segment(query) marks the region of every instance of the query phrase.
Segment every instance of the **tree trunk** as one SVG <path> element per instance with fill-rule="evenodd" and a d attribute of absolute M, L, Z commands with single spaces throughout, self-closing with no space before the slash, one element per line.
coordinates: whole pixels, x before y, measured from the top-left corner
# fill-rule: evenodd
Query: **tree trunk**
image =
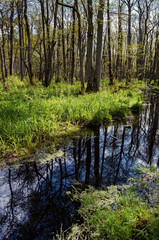
<path fill-rule="evenodd" d="M 17 1 L 17 10 L 18 20 L 19 36 L 20 53 L 20 75 L 21 81 L 23 81 L 24 75 L 24 62 L 23 64 L 24 59 L 24 55 L 23 40 L 23 31 L 22 16 L 23 8 L 22 3 L 19 2 L 21 1 Z"/>
<path fill-rule="evenodd" d="M 122 49 L 123 41 L 122 26 L 122 17 L 121 19 L 122 11 L 122 5 L 120 1 L 121 0 L 119 0 L 118 9 L 118 47 L 117 62 L 117 77 L 120 82 L 121 82 L 122 78 Z"/>
<path fill-rule="evenodd" d="M 0 55 L 1 67 L 1 71 L 3 84 L 5 91 L 8 91 L 8 87 L 6 81 L 4 69 L 4 60 L 2 51 L 1 42 L 0 43 Z"/>
<path fill-rule="evenodd" d="M 109 0 L 107 0 L 107 13 L 108 29 L 108 54 L 109 60 L 108 64 L 109 70 L 109 85 L 113 85 L 113 80 L 112 69 L 111 65 L 112 67 L 111 52 L 111 35 L 110 20 L 110 16 L 109 9 L 110 5 L 109 4 Z"/>
<path fill-rule="evenodd" d="M 65 47 L 65 43 L 64 28 L 64 10 L 62 5 L 62 43 L 63 57 L 63 67 L 64 75 L 63 73 L 64 77 L 65 82 L 67 79 L 66 66 L 66 62 Z M 63 0 L 62 0 L 62 4 L 63 4 Z"/>
<path fill-rule="evenodd" d="M 102 51 L 102 46 L 103 30 L 103 17 L 105 5 L 105 0 L 100 0 L 99 3 L 98 13 L 97 18 L 98 24 L 97 37 L 97 41 L 96 58 L 96 65 L 94 77 L 94 91 L 98 91 L 100 90 L 101 74 L 101 67 Z"/>
<path fill-rule="evenodd" d="M 87 55 L 86 70 L 87 86 L 87 91 L 93 91 L 94 89 L 94 81 L 93 83 L 94 77 L 94 71 L 92 58 L 93 56 L 93 11 L 92 0 L 87 0 L 88 12 L 88 25 L 87 42 Z"/>
<path fill-rule="evenodd" d="M 3 19 L 2 20 L 1 28 L 2 34 L 2 43 L 3 53 L 2 54 L 3 56 L 4 70 L 5 77 L 7 78 L 8 74 L 6 60 L 6 53 L 5 52 L 6 48 L 5 44 L 6 46 L 5 41 L 4 30 L 4 26 Z M 3 14 L 2 17 L 3 18 Z"/>
<path fill-rule="evenodd" d="M 14 10 L 14 0 L 12 0 L 11 4 L 11 8 L 10 23 L 10 75 L 13 75 L 13 24 Z"/>
<path fill-rule="evenodd" d="M 154 80 L 158 80 L 158 86 L 159 84 L 159 29 L 157 29 L 156 37 L 155 50 L 154 60 L 153 69 L 153 78 Z"/>
<path fill-rule="evenodd" d="M 26 26 L 26 30 L 28 42 L 28 64 L 27 68 L 30 81 L 31 85 L 34 85 L 35 84 L 33 72 L 32 67 L 32 49 L 31 51 L 32 47 L 31 41 L 30 28 L 29 21 L 27 13 L 27 0 L 25 0 L 24 3 L 24 15 Z"/>
<path fill-rule="evenodd" d="M 46 14 L 45 11 L 44 2 L 41 0 L 40 0 L 41 10 L 42 21 L 43 37 L 43 43 L 44 53 L 45 63 L 44 67 L 45 71 L 45 77 L 44 84 L 46 87 L 50 86 L 51 81 L 53 74 L 53 69 L 52 71 L 53 65 L 52 67 L 53 63 L 52 57 L 53 58 L 54 49 L 56 42 L 55 37 L 56 33 L 57 19 L 58 1 L 59 0 L 56 0 L 54 8 L 54 25 L 52 37 L 52 41 L 50 35 L 50 24 L 49 7 L 48 0 L 46 2 Z"/>
<path fill-rule="evenodd" d="M 58 40 L 57 55 L 57 72 L 56 81 L 55 79 L 56 83 L 60 82 L 60 28 L 59 26 L 58 36 Z"/>
<path fill-rule="evenodd" d="M 127 45 L 127 75 L 126 77 L 127 83 L 130 82 L 131 76 L 131 61 L 132 63 L 131 54 L 131 10 L 132 6 L 131 4 L 131 0 L 128 0 L 128 30 Z"/>
<path fill-rule="evenodd" d="M 74 51 L 75 45 L 75 10 L 73 7 L 73 20 L 72 33 L 71 48 L 71 66 L 72 64 L 71 70 L 71 74 L 70 78 L 71 84 L 73 84 L 74 78 L 75 61 L 75 49 Z"/>
<path fill-rule="evenodd" d="M 78 2 L 79 1 L 75 0 L 76 12 L 77 12 L 78 22 L 78 46 L 79 50 L 80 64 L 80 75 L 81 87 L 81 91 L 83 91 L 84 87 L 83 71 L 83 60 L 82 45 L 82 39 L 81 34 L 82 36 L 81 29 L 81 18 L 78 8 Z"/>
<path fill-rule="evenodd" d="M 136 65 L 137 69 L 136 70 L 137 76 L 139 80 L 142 80 L 144 76 L 144 58 L 143 60 L 144 52 L 143 37 L 142 26 L 142 22 L 143 10 L 142 10 L 140 5 L 140 1 L 138 0 L 138 4 L 139 16 L 139 34 L 138 39 L 137 56 L 137 61 Z"/>

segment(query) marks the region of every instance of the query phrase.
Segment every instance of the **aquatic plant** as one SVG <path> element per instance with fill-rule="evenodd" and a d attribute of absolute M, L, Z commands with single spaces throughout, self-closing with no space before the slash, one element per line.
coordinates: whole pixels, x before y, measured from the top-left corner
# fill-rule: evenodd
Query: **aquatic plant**
<path fill-rule="evenodd" d="M 58 235 L 56 239 L 72 239 L 76 240 L 93 239 L 106 239 L 110 240 L 119 239 L 119 240 L 132 239 L 140 240 L 159 239 L 159 207 L 158 203 L 159 181 L 159 172 L 157 169 L 152 171 L 151 168 L 143 168 L 138 169 L 138 175 L 136 178 L 130 179 L 128 185 L 116 186 L 111 186 L 104 189 L 106 190 L 98 190 L 91 187 L 88 188 L 84 191 L 80 192 L 76 188 L 71 196 L 74 201 L 79 201 L 80 203 L 79 213 L 83 220 L 83 224 L 75 224 L 67 231 L 63 231 Z M 150 200 L 149 196 L 150 192 L 153 196 Z M 154 203 L 154 197 L 156 200 Z"/>

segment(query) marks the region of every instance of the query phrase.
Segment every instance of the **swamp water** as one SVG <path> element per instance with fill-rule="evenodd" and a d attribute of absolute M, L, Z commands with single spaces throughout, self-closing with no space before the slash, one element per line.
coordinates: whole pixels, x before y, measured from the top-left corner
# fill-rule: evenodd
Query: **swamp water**
<path fill-rule="evenodd" d="M 82 136 L 75 136 L 67 140 L 53 153 L 46 154 L 42 152 L 29 161 L 24 160 L 18 164 L 10 164 L 3 166 L 0 170 L 0 239 L 19 240 L 45 240 L 52 239 L 54 234 L 60 229 L 62 224 L 64 229 L 69 228 L 74 220 L 74 216 L 76 212 L 76 207 L 67 194 L 71 189 L 72 185 L 77 184 L 83 187 L 88 184 L 98 187 L 104 184 L 108 185 L 113 184 L 121 184 L 126 182 L 128 177 L 133 175 L 133 167 L 139 164 L 153 163 L 155 165 L 159 165 L 159 95 L 153 93 L 145 103 L 140 114 L 129 117 L 122 122 L 113 122 L 107 126 L 95 127 L 94 129 L 84 130 Z"/>

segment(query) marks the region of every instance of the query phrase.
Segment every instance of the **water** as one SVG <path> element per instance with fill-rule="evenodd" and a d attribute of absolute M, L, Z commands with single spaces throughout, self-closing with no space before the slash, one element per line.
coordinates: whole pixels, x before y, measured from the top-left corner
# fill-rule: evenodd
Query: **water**
<path fill-rule="evenodd" d="M 70 190 L 73 184 L 80 182 L 80 187 L 84 187 L 89 184 L 99 187 L 103 184 L 109 185 L 112 184 L 121 184 L 126 182 L 128 177 L 133 175 L 133 166 L 140 164 L 144 165 L 148 163 L 159 164 L 159 96 L 151 94 L 145 103 L 142 112 L 119 122 L 113 122 L 107 126 L 94 127 L 94 129 L 84 129 L 82 136 L 75 136 L 71 139 L 67 139 L 58 149 L 52 153 L 47 154 L 42 152 L 28 161 L 25 160 L 15 165 L 9 164 L 0 169 L 0 239 L 21 240 L 42 240 L 51 239 L 63 223 L 63 229 L 67 229 L 75 219 L 76 213 L 76 204 L 72 203 L 66 192 Z"/>

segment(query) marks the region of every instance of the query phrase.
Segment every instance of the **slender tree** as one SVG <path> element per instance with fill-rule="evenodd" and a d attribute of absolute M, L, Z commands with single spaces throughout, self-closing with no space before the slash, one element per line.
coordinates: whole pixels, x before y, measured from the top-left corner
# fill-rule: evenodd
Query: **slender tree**
<path fill-rule="evenodd" d="M 13 32 L 14 34 L 13 30 L 14 26 L 13 25 L 14 11 L 14 0 L 12 0 L 10 4 L 11 11 L 10 18 L 10 39 L 9 37 L 10 43 L 10 75 L 13 75 L 13 46 L 14 48 L 13 43 Z"/>
<path fill-rule="evenodd" d="M 23 1 L 18 0 L 16 3 L 17 12 L 18 18 L 18 22 L 19 38 L 20 54 L 20 75 L 21 81 L 23 81 L 24 75 L 24 38 L 23 34 L 24 36 L 23 32 L 24 34 L 23 27 Z"/>
<path fill-rule="evenodd" d="M 123 3 L 122 5 L 121 0 L 118 0 L 118 48 L 117 61 L 116 66 L 117 64 L 117 77 L 120 82 L 122 79 L 122 54 L 123 48 L 122 50 L 123 46 L 123 39 L 122 24 L 122 9 Z"/>
<path fill-rule="evenodd" d="M 2 49 L 1 44 L 1 40 L 0 43 L 0 54 L 1 68 L 1 72 L 2 76 L 3 84 L 5 91 L 8 91 L 8 88 L 5 75 L 4 68 L 4 61 Z"/>
<path fill-rule="evenodd" d="M 88 15 L 87 19 L 88 23 L 87 40 L 87 56 L 86 69 L 87 87 L 87 91 L 93 91 L 94 89 L 94 83 L 93 85 L 94 76 L 93 59 L 92 61 L 93 55 L 93 11 L 92 0 L 87 0 Z"/>
<path fill-rule="evenodd" d="M 103 32 L 103 19 L 105 4 L 105 0 L 100 0 L 99 3 L 97 19 L 98 24 L 97 37 L 97 42 L 96 59 L 96 65 L 94 79 L 94 89 L 92 90 L 98 91 L 100 90 L 101 74 L 101 66 L 102 52 L 102 48 Z"/>
<path fill-rule="evenodd" d="M 111 33 L 110 20 L 111 22 L 110 17 L 110 7 L 109 0 L 107 0 L 107 16 L 108 32 L 108 54 L 109 60 L 108 64 L 109 68 L 109 84 L 112 85 L 113 85 L 113 81 L 112 68 L 112 64 L 111 49 Z"/>
<path fill-rule="evenodd" d="M 24 0 L 24 15 L 26 27 L 26 30 L 28 42 L 27 51 L 28 49 L 28 65 L 26 65 L 27 67 L 29 77 L 30 81 L 30 84 L 33 85 L 35 84 L 33 71 L 32 62 L 32 46 L 31 37 L 30 28 L 28 16 L 27 11 L 28 7 L 27 2 L 27 0 Z"/>

